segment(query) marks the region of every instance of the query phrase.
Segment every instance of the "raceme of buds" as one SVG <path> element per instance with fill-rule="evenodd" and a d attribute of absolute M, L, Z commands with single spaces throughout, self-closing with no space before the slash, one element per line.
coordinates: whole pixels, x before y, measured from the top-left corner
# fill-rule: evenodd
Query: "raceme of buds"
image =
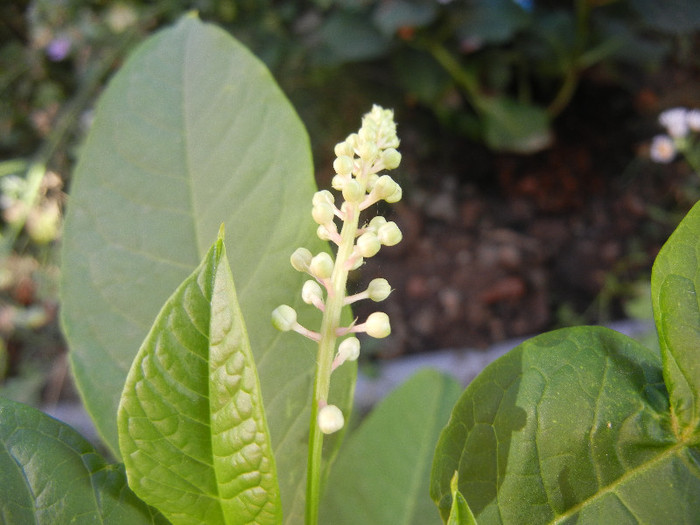
<path fill-rule="evenodd" d="M 316 378 L 314 403 L 317 408 L 317 427 L 324 433 L 333 433 L 344 426 L 343 414 L 336 406 L 326 404 L 331 372 L 345 362 L 357 360 L 360 352 L 360 341 L 350 333 L 365 333 L 371 337 L 382 338 L 389 336 L 392 331 L 387 313 L 376 312 L 369 315 L 364 323 L 340 327 L 341 311 L 344 306 L 360 300 L 383 301 L 391 292 L 391 287 L 385 278 L 372 279 L 365 291 L 351 296 L 346 295 L 348 272 L 359 268 L 366 258 L 376 255 L 383 246 L 393 246 L 402 240 L 402 234 L 396 223 L 379 216 L 362 220 L 360 216 L 381 200 L 391 203 L 398 202 L 402 197 L 402 189 L 394 179 L 384 172 L 398 167 L 402 157 L 397 149 L 399 144 L 392 112 L 376 105 L 363 117 L 360 131 L 349 135 L 335 146 L 334 175 L 330 184 L 339 194 L 324 190 L 316 192 L 312 198 L 311 215 L 317 226 L 317 235 L 320 239 L 334 243 L 337 247 L 335 257 L 323 251 L 315 255 L 305 248 L 298 248 L 290 257 L 292 267 L 315 278 L 304 282 L 301 293 L 302 300 L 323 312 L 320 332 L 313 332 L 299 325 L 295 309 L 284 304 L 273 311 L 273 326 L 284 331 L 293 330 L 319 342 Z M 345 336 L 342 340 L 335 351 L 337 338 Z M 342 203 L 335 203 L 340 195 Z"/>

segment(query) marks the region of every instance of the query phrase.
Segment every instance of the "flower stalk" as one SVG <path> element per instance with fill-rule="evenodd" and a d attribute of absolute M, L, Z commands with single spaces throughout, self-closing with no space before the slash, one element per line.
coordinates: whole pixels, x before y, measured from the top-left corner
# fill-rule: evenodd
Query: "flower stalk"
<path fill-rule="evenodd" d="M 342 194 L 343 201 L 340 207 L 336 207 L 334 195 L 326 189 L 314 194 L 311 214 L 318 227 L 317 236 L 338 245 L 335 259 L 325 252 L 315 255 L 305 248 L 299 248 L 291 255 L 291 264 L 296 270 L 308 273 L 313 279 L 306 282 L 302 290 L 302 300 L 323 312 L 320 329 L 317 333 L 303 327 L 296 321 L 296 313 L 290 306 L 282 305 L 273 312 L 273 325 L 282 331 L 293 330 L 318 342 L 317 365 L 314 382 L 307 466 L 306 525 L 317 524 L 321 484 L 322 447 L 324 435 L 341 430 L 346 419 L 338 407 L 328 402 L 332 372 L 346 362 L 356 360 L 360 352 L 360 342 L 353 334 L 363 333 L 376 338 L 387 337 L 391 332 L 389 317 L 384 312 L 374 312 L 362 324 L 354 322 L 348 327 L 341 326 L 342 309 L 347 305 L 363 299 L 384 300 L 392 291 L 386 279 L 374 279 L 366 291 L 350 296 L 346 294 L 348 274 L 362 265 L 365 259 L 373 256 L 384 246 L 392 246 L 400 242 L 402 235 L 397 225 L 379 216 L 360 226 L 361 212 L 381 200 L 392 203 L 402 199 L 402 189 L 390 176 L 379 172 L 397 168 L 402 157 L 396 149 L 399 144 L 392 112 L 375 105 L 363 118 L 361 129 L 335 146 L 333 188 Z M 339 231 L 336 220 L 343 222 Z"/>

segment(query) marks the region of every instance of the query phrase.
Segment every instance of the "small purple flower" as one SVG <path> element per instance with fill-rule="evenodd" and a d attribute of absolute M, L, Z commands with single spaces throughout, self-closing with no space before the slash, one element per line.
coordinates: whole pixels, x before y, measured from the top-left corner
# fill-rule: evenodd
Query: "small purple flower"
<path fill-rule="evenodd" d="M 72 42 L 67 36 L 58 36 L 51 41 L 46 48 L 46 54 L 50 60 L 58 62 L 66 58 L 71 50 Z"/>
<path fill-rule="evenodd" d="M 650 156 L 652 160 L 658 163 L 669 163 L 676 157 L 676 148 L 672 139 L 666 135 L 657 135 L 652 140 L 650 148 Z"/>

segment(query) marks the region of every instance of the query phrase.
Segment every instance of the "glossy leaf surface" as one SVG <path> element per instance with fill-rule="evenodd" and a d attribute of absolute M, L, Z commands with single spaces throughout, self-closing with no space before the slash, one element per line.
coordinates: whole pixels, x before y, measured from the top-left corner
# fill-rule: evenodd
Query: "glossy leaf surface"
<path fill-rule="evenodd" d="M 573 523 L 582 524 L 695 523 L 700 513 L 700 449 L 697 442 L 679 440 L 672 431 L 659 357 L 632 339 L 604 328 L 583 327 L 559 330 L 530 339 L 489 366 L 469 385 L 454 409 L 449 423 L 441 435 L 433 464 L 431 494 L 446 520 L 451 506 L 450 480 L 455 471 L 459 472 L 459 488 L 480 524 L 507 523 Z"/>
<path fill-rule="evenodd" d="M 120 447 L 131 487 L 142 499 L 160 510 L 172 523 L 243 524 L 273 524 L 281 522 L 281 509 L 274 462 L 261 399 L 258 379 L 222 239 L 218 239 L 194 274 L 185 280 L 165 304 L 137 355 L 127 378 L 119 409 Z"/>
<path fill-rule="evenodd" d="M 418 373 L 394 391 L 375 408 L 356 431 L 352 432 L 341 449 L 328 480 L 325 499 L 322 503 L 320 522 L 335 524 L 380 523 L 425 525 L 441 522 L 429 495 L 429 475 L 433 452 L 440 430 L 448 419 L 450 410 L 459 396 L 461 388 L 453 379 L 430 369 Z"/>
<path fill-rule="evenodd" d="M 100 523 L 117 525 L 128 524 L 138 525 L 155 524 L 164 525 L 168 522 L 153 509 L 148 507 L 129 489 L 122 466 L 107 464 L 91 445 L 73 429 L 33 408 L 0 397 L 0 522 L 7 524 L 31 524 L 52 525 L 64 523 L 89 524 Z"/>
<path fill-rule="evenodd" d="M 118 455 L 116 412 L 129 367 L 164 302 L 205 256 L 222 222 L 226 224 L 229 257 L 259 374 L 277 465 L 286 520 L 303 513 L 306 442 L 315 348 L 310 341 L 273 330 L 269 313 L 282 302 L 299 307 L 300 321 L 312 327 L 298 293 L 305 277 L 289 267 L 289 255 L 301 245 L 315 252 L 328 248 L 315 237 L 316 226 L 309 213 L 315 185 L 307 135 L 297 116 L 263 65 L 225 32 L 188 15 L 173 27 L 159 32 L 139 47 L 113 78 L 98 105 L 94 121 L 74 174 L 64 236 L 62 275 L 62 324 L 71 349 L 72 369 L 88 409 L 106 443 Z M 350 409 L 352 366 L 336 376 L 332 402 L 344 409 Z"/>
<path fill-rule="evenodd" d="M 660 252 L 655 262 L 652 275 L 652 301 L 662 354 L 665 380 L 668 386 L 675 421 L 679 434 L 700 433 L 700 310 L 698 294 L 700 287 L 700 204 L 696 204 L 669 239 Z"/>

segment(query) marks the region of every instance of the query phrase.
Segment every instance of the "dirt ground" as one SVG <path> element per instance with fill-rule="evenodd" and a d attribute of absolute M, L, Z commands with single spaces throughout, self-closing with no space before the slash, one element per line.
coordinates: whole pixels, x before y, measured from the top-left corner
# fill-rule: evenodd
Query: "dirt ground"
<path fill-rule="evenodd" d="M 567 324 L 601 323 L 626 317 L 625 304 L 644 291 L 655 255 L 686 210 L 697 200 L 698 178 L 682 160 L 668 165 L 653 164 L 648 157 L 649 139 L 662 131 L 657 122 L 658 112 L 676 105 L 700 107 L 697 79 L 684 72 L 661 72 L 633 90 L 594 81 L 583 85 L 567 111 L 556 121 L 556 140 L 550 149 L 531 156 L 496 154 L 454 137 L 444 137 L 439 153 L 420 154 L 425 132 L 419 110 L 406 112 L 399 127 L 404 158 L 398 177 L 405 189 L 405 201 L 385 211 L 399 224 L 405 236 L 401 245 L 383 249 L 365 265 L 359 282 L 350 285 L 361 289 L 371 278 L 382 275 L 396 291 L 381 305 L 360 303 L 354 312 L 361 318 L 380 307 L 392 316 L 393 335 L 373 349 L 381 358 L 442 348 L 483 347 L 511 337 L 530 335 Z M 440 129 L 427 130 L 439 136 Z"/>

